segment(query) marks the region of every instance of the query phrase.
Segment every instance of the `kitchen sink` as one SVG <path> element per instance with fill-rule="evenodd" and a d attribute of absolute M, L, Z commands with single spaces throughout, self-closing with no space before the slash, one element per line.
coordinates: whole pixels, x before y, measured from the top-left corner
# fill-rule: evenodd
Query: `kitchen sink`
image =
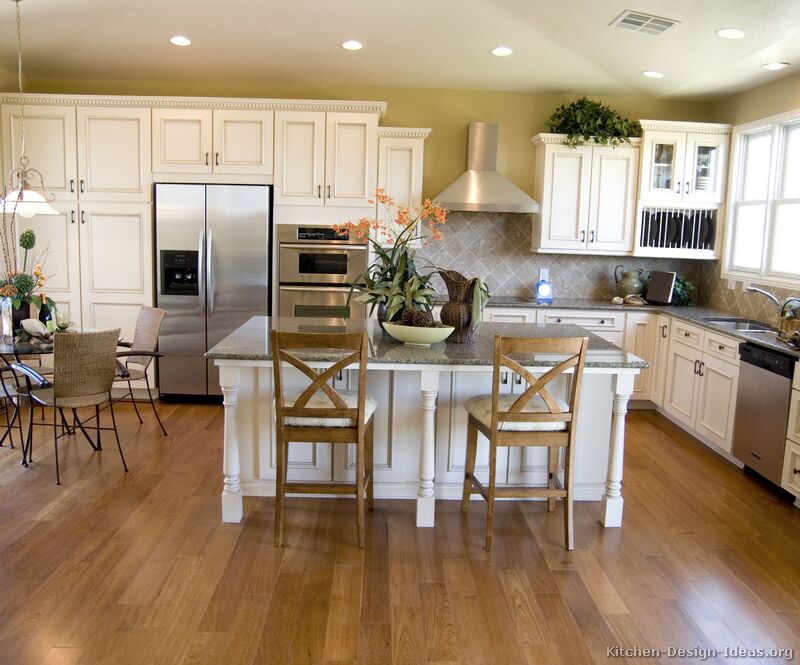
<path fill-rule="evenodd" d="M 701 320 L 710 323 L 738 332 L 759 333 L 775 333 L 775 328 L 761 322 L 749 319 L 729 317 L 701 317 Z"/>

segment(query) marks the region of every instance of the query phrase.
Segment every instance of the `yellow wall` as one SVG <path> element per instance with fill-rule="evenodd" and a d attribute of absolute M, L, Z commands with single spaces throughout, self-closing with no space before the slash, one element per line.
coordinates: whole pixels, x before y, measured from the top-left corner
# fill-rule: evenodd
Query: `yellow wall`
<path fill-rule="evenodd" d="M 712 115 L 716 121 L 739 124 L 800 108 L 800 72 L 778 80 L 719 100 L 712 105 Z"/>
<path fill-rule="evenodd" d="M 389 126 L 429 127 L 433 130 L 425 145 L 424 196 L 433 196 L 463 172 L 465 167 L 467 124 L 474 120 L 500 123 L 499 169 L 525 191 L 532 194 L 533 164 L 533 148 L 529 138 L 537 132 L 546 131 L 545 121 L 559 104 L 572 102 L 577 96 L 551 94 L 363 87 L 333 87 L 322 84 L 302 84 L 286 86 L 209 83 L 140 81 L 40 80 L 32 79 L 27 84 L 29 90 L 34 92 L 86 94 L 157 95 L 373 100 L 388 101 L 388 110 L 381 124 Z M 601 101 L 614 107 L 625 117 L 705 121 L 711 119 L 711 105 L 703 102 L 664 101 L 639 97 L 603 97 Z"/>

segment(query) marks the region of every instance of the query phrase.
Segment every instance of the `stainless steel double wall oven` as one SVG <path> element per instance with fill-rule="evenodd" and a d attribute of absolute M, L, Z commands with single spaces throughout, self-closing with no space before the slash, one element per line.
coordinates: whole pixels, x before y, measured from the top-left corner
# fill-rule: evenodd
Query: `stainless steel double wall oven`
<path fill-rule="evenodd" d="M 276 234 L 279 245 L 279 312 L 280 316 L 312 317 L 326 319 L 332 324 L 344 318 L 362 318 L 366 316 L 366 305 L 355 302 L 355 295 L 348 305 L 350 287 L 367 268 L 369 253 L 366 241 L 350 235 L 340 235 L 330 226 L 299 224 L 281 224 L 276 226 Z"/>

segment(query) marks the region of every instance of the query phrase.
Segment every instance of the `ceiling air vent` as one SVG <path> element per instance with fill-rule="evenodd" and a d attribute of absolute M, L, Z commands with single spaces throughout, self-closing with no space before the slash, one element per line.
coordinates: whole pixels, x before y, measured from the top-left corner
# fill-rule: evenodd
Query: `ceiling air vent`
<path fill-rule="evenodd" d="M 659 35 L 678 23 L 679 21 L 647 14 L 630 10 L 626 10 L 619 16 L 611 22 L 611 26 L 640 32 L 653 35 Z"/>

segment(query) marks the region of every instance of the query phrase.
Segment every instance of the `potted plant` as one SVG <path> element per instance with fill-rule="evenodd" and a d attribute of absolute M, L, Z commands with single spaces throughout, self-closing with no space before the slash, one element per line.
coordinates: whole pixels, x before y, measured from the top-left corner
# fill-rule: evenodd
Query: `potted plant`
<path fill-rule="evenodd" d="M 437 294 L 429 285 L 430 278 L 438 269 L 430 264 L 425 267 L 426 272 L 422 272 L 417 265 L 413 245 L 414 241 L 421 240 L 426 244 L 431 240 L 439 240 L 443 238 L 440 228 L 446 221 L 447 210 L 427 199 L 422 206 L 412 213 L 408 208 L 399 205 L 380 188 L 375 190 L 375 200 L 383 206 L 386 218 L 371 218 L 365 217 L 333 227 L 338 232 L 349 232 L 369 241 L 376 258 L 368 267 L 351 285 L 351 297 L 358 290 L 357 302 L 370 303 L 370 315 L 377 309 L 379 322 L 401 320 L 405 309 L 411 310 L 406 322 L 428 322 L 428 318 L 417 313 L 421 310 L 429 315 Z"/>
<path fill-rule="evenodd" d="M 551 132 L 567 135 L 563 142 L 574 147 L 590 142 L 602 145 L 616 146 L 630 143 L 630 138 L 641 136 L 641 127 L 637 121 L 631 121 L 621 116 L 617 111 L 606 105 L 583 96 L 571 104 L 559 106 L 546 123 Z"/>

